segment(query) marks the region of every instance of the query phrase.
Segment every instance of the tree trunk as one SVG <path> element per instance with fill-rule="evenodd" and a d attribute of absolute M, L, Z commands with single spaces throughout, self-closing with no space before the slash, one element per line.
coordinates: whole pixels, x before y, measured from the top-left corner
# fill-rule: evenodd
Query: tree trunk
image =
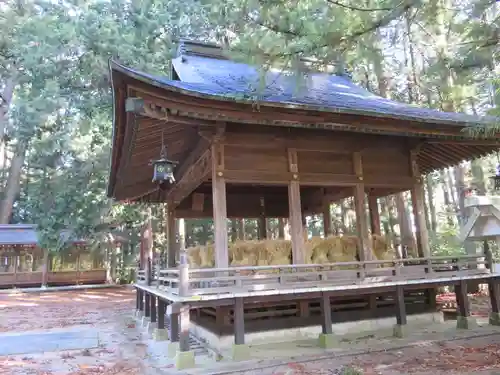
<path fill-rule="evenodd" d="M 400 224 L 401 245 L 405 246 L 409 249 L 414 249 L 413 242 L 413 237 L 411 229 L 410 221 L 408 212 L 405 206 L 404 198 L 403 193 L 399 193 L 394 195 L 394 196 L 398 218 L 399 226 Z"/>
<path fill-rule="evenodd" d="M 231 219 L 231 242 L 236 242 L 238 238 L 238 234 L 237 219 Z"/>
<path fill-rule="evenodd" d="M 7 79 L 3 91 L 1 94 L 0 109 L 0 169 L 2 172 L 1 178 L 1 182 L 2 186 L 4 185 L 5 175 L 4 171 L 6 167 L 6 150 L 5 135 L 8 123 L 8 119 L 7 114 L 10 108 L 15 87 L 16 83 L 15 77 L 13 75 Z"/>
<path fill-rule="evenodd" d="M 446 219 L 449 226 L 453 226 L 454 222 L 450 212 L 451 202 L 450 198 L 449 187 L 447 183 L 446 174 L 444 170 L 443 169 L 440 173 L 441 180 L 442 184 L 443 193 L 443 197 L 445 208 Z"/>
<path fill-rule="evenodd" d="M 244 220 L 246 220 L 242 218 L 237 220 L 237 235 L 239 240 L 245 240 L 245 229 Z"/>
<path fill-rule="evenodd" d="M 43 258 L 42 277 L 42 287 L 46 287 L 47 286 L 48 278 L 48 274 L 50 270 L 49 257 L 49 250 L 47 249 L 43 249 Z"/>
<path fill-rule="evenodd" d="M 19 145 L 14 156 L 10 167 L 4 196 L 0 210 L 0 224 L 9 224 L 12 213 L 13 205 L 19 192 L 22 169 L 25 159 L 26 150 L 24 145 Z"/>

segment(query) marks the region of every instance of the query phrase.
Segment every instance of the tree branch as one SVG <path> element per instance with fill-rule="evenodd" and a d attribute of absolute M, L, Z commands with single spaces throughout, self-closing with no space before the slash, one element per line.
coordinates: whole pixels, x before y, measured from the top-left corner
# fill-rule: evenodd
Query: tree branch
<path fill-rule="evenodd" d="M 355 11 L 369 12 L 376 11 L 390 11 L 394 9 L 395 8 L 362 8 L 345 4 L 335 0 L 325 0 L 330 4 L 331 4 L 339 6 L 343 8 Z"/>

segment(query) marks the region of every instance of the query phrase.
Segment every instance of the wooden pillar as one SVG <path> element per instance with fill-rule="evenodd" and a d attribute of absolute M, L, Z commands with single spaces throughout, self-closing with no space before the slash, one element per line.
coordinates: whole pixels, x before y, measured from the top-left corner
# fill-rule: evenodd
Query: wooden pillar
<path fill-rule="evenodd" d="M 365 207 L 365 186 L 363 180 L 362 158 L 360 152 L 354 152 L 354 169 L 359 181 L 354 188 L 354 200 L 356 215 L 356 224 L 360 246 L 359 247 L 359 257 L 360 261 L 371 260 L 375 259 L 372 249 L 372 243 L 368 229 L 366 212 Z"/>
<path fill-rule="evenodd" d="M 213 207 L 215 238 L 215 268 L 225 268 L 229 267 L 228 239 L 227 226 L 226 185 L 223 173 L 224 167 L 224 150 L 223 145 L 216 143 L 212 146 L 212 185 Z"/>
<path fill-rule="evenodd" d="M 369 195 L 368 198 L 369 213 L 371 230 L 372 235 L 380 235 L 381 233 L 381 228 L 380 215 L 377 197 Z"/>
<path fill-rule="evenodd" d="M 467 284 L 466 280 L 460 280 L 455 286 L 455 291 L 457 307 L 457 328 L 465 329 L 469 328 L 470 310 L 469 302 L 467 292 Z"/>
<path fill-rule="evenodd" d="M 160 298 L 158 298 L 158 312 L 157 327 L 159 330 L 164 329 L 165 329 L 165 302 Z"/>
<path fill-rule="evenodd" d="M 332 319 L 331 310 L 330 295 L 327 293 L 322 293 L 320 304 L 322 315 L 322 333 L 325 334 L 332 334 Z"/>
<path fill-rule="evenodd" d="M 234 335 L 235 345 L 245 345 L 245 338 L 244 315 L 244 307 L 243 298 L 235 298 L 234 313 Z"/>
<path fill-rule="evenodd" d="M 139 309 L 140 311 L 144 311 L 144 292 L 142 290 L 138 289 L 137 288 L 137 292 L 139 300 Z"/>
<path fill-rule="evenodd" d="M 237 223 L 238 229 L 237 236 L 239 240 L 245 240 L 245 222 L 243 218 L 239 219 L 237 219 Z"/>
<path fill-rule="evenodd" d="M 136 310 L 141 310 L 141 295 L 139 289 L 136 289 Z"/>
<path fill-rule="evenodd" d="M 407 319 L 406 308 L 404 298 L 404 290 L 403 286 L 398 285 L 396 288 L 396 294 L 395 298 L 396 306 L 395 304 L 396 314 L 396 325 L 394 328 L 394 336 L 399 337 L 404 337 L 404 329 L 407 324 Z"/>
<path fill-rule="evenodd" d="M 150 312 L 151 320 L 149 320 L 153 323 L 156 323 L 157 319 L 157 306 L 156 304 L 157 298 L 155 295 L 151 294 L 150 297 Z"/>
<path fill-rule="evenodd" d="M 498 279 L 490 279 L 488 283 L 488 288 L 491 307 L 491 312 L 489 316 L 489 323 L 492 325 L 500 326 L 500 284 Z"/>
<path fill-rule="evenodd" d="M 172 313 L 170 316 L 170 328 L 169 337 L 171 342 L 179 342 L 179 313 Z"/>
<path fill-rule="evenodd" d="M 150 294 L 147 292 L 145 292 L 145 315 L 146 317 L 150 317 L 151 315 L 151 301 L 150 303 L 151 298 Z"/>
<path fill-rule="evenodd" d="M 297 151 L 294 149 L 289 149 L 288 153 L 289 169 L 292 174 L 292 181 L 289 182 L 288 191 L 289 204 L 290 230 L 292 245 L 292 260 L 294 264 L 304 264 L 305 262 L 304 235 L 303 234 L 300 189 L 300 184 L 298 180 L 298 164 Z"/>
<path fill-rule="evenodd" d="M 331 235 L 332 235 L 332 221 L 330 209 L 330 202 L 326 200 L 323 204 L 323 220 L 324 234 L 325 238 Z"/>
<path fill-rule="evenodd" d="M 265 240 L 267 237 L 267 221 L 265 216 L 260 216 L 258 219 L 258 236 L 259 240 Z"/>
<path fill-rule="evenodd" d="M 424 191 L 423 180 L 420 174 L 417 159 L 418 154 L 416 150 L 412 150 L 410 153 L 411 170 L 412 176 L 415 180 L 414 184 L 411 190 L 411 194 L 413 213 L 415 218 L 416 240 L 419 257 L 430 257 L 430 252 L 429 235 L 427 229 L 425 214 L 424 198 Z"/>
<path fill-rule="evenodd" d="M 285 219 L 283 218 L 278 218 L 278 238 L 281 239 L 285 239 Z"/>
<path fill-rule="evenodd" d="M 182 352 L 186 352 L 190 350 L 189 336 L 190 320 L 190 313 L 189 306 L 183 306 L 179 315 L 179 350 Z"/>
<path fill-rule="evenodd" d="M 168 209 L 167 214 L 166 233 L 167 231 L 167 268 L 176 268 L 176 253 L 177 245 L 176 230 L 176 226 L 175 211 L 172 209 Z"/>

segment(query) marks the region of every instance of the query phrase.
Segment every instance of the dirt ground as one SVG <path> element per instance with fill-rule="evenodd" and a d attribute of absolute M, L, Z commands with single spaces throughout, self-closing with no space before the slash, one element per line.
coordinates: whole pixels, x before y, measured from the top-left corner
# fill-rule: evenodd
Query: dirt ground
<path fill-rule="evenodd" d="M 39 294 L 0 294 L 0 333 L 20 331 L 37 331 L 54 330 L 71 327 L 86 327 L 99 331 L 99 347 L 92 349 L 0 357 L 0 374 L 18 375 L 22 374 L 45 375 L 109 375 L 176 374 L 171 365 L 162 367 L 151 364 L 143 335 L 130 318 L 134 303 L 134 291 L 124 288 L 64 292 L 55 292 Z M 364 370 L 364 375 L 395 375 L 412 374 L 419 375 L 460 374 L 500 374 L 500 336 L 484 330 L 481 337 L 453 340 L 442 342 L 426 341 L 392 351 L 374 347 L 371 353 L 338 353 L 327 358 L 326 354 L 317 358 L 290 358 L 280 366 L 268 366 L 263 362 L 254 364 L 251 370 L 238 369 L 237 365 L 233 366 L 234 371 L 225 370 L 225 374 L 236 373 L 247 375 L 293 375 L 338 374 L 341 366 L 353 366 Z M 477 295 L 472 298 L 472 310 L 475 316 L 486 316 L 488 309 L 488 300 L 486 296 Z M 439 298 L 450 299 L 451 295 Z"/>

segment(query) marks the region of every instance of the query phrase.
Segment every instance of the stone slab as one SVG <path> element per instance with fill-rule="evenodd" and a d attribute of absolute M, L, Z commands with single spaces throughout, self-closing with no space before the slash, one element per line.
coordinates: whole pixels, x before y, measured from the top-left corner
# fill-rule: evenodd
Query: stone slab
<path fill-rule="evenodd" d="M 51 332 L 40 332 L 32 333 L 29 332 L 17 334 L 4 334 L 0 335 L 0 356 L 16 355 L 43 352 L 50 352 L 68 350 L 78 350 L 89 349 L 98 347 L 99 343 L 98 332 L 94 330 L 87 329 L 79 331 L 72 330 Z"/>

